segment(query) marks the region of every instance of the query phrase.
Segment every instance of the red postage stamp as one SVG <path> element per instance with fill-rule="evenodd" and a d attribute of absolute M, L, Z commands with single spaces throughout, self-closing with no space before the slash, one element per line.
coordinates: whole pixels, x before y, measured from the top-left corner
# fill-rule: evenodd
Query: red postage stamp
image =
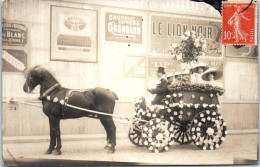
<path fill-rule="evenodd" d="M 256 9 L 257 5 L 254 3 L 236 3 L 232 2 L 230 3 L 223 3 L 222 6 L 222 44 L 244 45 L 253 45 L 257 44 L 257 28 L 256 24 L 257 20 L 257 16 Z"/>

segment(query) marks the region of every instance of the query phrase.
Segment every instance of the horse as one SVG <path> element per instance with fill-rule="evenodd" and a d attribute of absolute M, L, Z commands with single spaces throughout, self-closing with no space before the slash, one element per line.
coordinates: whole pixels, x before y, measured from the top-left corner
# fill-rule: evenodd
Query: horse
<path fill-rule="evenodd" d="M 61 150 L 62 147 L 60 133 L 60 120 L 69 119 L 79 118 L 84 117 L 90 117 L 94 118 L 99 119 L 105 130 L 106 131 L 107 143 L 105 147 L 108 151 L 108 153 L 114 153 L 116 144 L 116 127 L 113 120 L 112 116 L 105 115 L 99 114 L 95 114 L 73 108 L 69 108 L 66 104 L 68 104 L 82 108 L 96 111 L 104 113 L 113 114 L 114 111 L 115 101 L 119 99 L 117 95 L 113 92 L 108 89 L 106 89 L 99 87 L 94 88 L 85 90 L 73 90 L 66 88 L 62 87 L 59 83 L 49 71 L 44 68 L 40 66 L 35 66 L 29 70 L 25 76 L 26 80 L 23 86 L 23 90 L 27 93 L 31 93 L 36 86 L 40 85 L 40 95 L 39 100 L 41 100 L 43 106 L 43 110 L 44 114 L 48 117 L 49 121 L 50 135 L 50 144 L 46 154 L 51 154 L 54 150 L 54 154 L 59 155 L 62 153 Z"/>

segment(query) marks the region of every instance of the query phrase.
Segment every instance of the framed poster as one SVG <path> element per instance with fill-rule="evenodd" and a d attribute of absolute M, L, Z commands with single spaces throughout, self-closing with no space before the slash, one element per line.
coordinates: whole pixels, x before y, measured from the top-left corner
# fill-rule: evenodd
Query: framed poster
<path fill-rule="evenodd" d="M 154 14 L 150 16 L 151 23 L 150 30 L 150 49 L 151 47 L 150 53 L 154 55 L 158 54 L 162 54 L 169 55 L 169 49 L 172 44 L 179 44 L 181 41 L 181 37 L 185 32 L 187 30 L 194 30 L 197 34 L 201 34 L 205 37 L 207 45 L 207 49 L 206 54 L 207 57 L 222 57 L 221 32 L 221 19 L 202 19 L 198 17 L 182 17 L 175 15 L 156 15 Z"/>
<path fill-rule="evenodd" d="M 69 7 L 51 6 L 51 31 L 50 35 L 51 41 L 50 50 L 51 60 L 69 61 L 82 62 L 97 62 L 97 11 L 93 10 L 72 8 Z"/>
<path fill-rule="evenodd" d="M 146 58 L 143 56 L 127 56 L 125 57 L 124 66 L 124 73 L 125 77 L 145 77 L 146 75 L 145 76 L 146 62 Z"/>
<path fill-rule="evenodd" d="M 142 42 L 142 16 L 127 15 L 123 14 L 111 13 L 107 12 L 106 15 L 106 25 L 105 23 L 106 29 L 106 36 L 105 34 L 106 41 L 110 41 L 123 42 L 141 44 Z"/>

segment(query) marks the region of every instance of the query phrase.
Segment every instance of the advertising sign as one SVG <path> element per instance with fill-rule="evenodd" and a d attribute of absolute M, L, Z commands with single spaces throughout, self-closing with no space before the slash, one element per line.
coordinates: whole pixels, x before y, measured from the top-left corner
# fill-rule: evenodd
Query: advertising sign
<path fill-rule="evenodd" d="M 145 57 L 141 56 L 126 56 L 125 59 L 125 76 L 128 77 L 145 77 L 145 73 L 146 65 Z"/>
<path fill-rule="evenodd" d="M 142 17 L 140 16 L 126 15 L 122 14 L 110 13 L 106 13 L 106 33 L 105 37 L 107 41 L 125 42 L 130 43 L 134 43 L 141 44 L 142 42 Z"/>
<path fill-rule="evenodd" d="M 215 57 L 221 57 L 222 50 L 221 43 L 221 19 L 219 22 L 213 21 L 208 21 L 204 19 L 203 20 L 194 18 L 188 18 L 190 17 L 185 18 L 176 16 L 163 16 L 151 15 L 151 28 L 150 33 L 151 39 L 150 46 L 152 54 L 169 54 L 169 49 L 172 44 L 179 44 L 181 41 L 181 37 L 186 30 L 192 30 L 199 34 L 203 35 L 206 38 L 207 48 L 206 56 Z"/>
<path fill-rule="evenodd" d="M 50 9 L 52 10 L 51 19 L 51 60 L 75 61 L 82 62 L 97 62 L 97 11 L 91 10 L 70 8 L 54 6 Z"/>
<path fill-rule="evenodd" d="M 175 60 L 172 60 L 172 58 L 168 56 L 160 56 L 156 57 L 150 57 L 149 60 L 149 76 L 152 77 L 156 77 L 157 71 L 159 66 L 160 67 L 164 67 L 166 73 L 173 73 L 173 74 L 178 71 L 181 71 L 181 63 Z"/>
<path fill-rule="evenodd" d="M 15 23 L 3 21 L 2 24 L 2 45 L 9 46 L 25 46 L 27 43 L 27 28 L 25 24 Z"/>
<path fill-rule="evenodd" d="M 2 52 L 2 71 L 5 72 L 22 72 L 26 69 L 27 65 L 27 54 L 22 50 L 18 50 L 4 49 Z"/>

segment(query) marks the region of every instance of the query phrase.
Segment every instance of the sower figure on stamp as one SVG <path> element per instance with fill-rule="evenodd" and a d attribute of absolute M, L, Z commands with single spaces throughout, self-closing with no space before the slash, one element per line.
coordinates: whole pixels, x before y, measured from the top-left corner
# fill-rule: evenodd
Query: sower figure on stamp
<path fill-rule="evenodd" d="M 161 102 L 165 97 L 167 95 L 168 89 L 168 83 L 166 79 L 164 77 L 165 72 L 163 67 L 158 67 L 157 76 L 159 80 L 158 79 L 158 83 L 156 87 L 156 88 L 151 89 L 147 89 L 150 93 L 155 94 L 157 95 L 153 98 L 152 105 L 159 104 L 163 103 Z"/>
<path fill-rule="evenodd" d="M 246 17 L 245 17 L 243 13 L 240 13 L 241 9 L 240 5 L 239 7 L 238 5 L 237 10 L 233 15 L 228 21 L 228 24 L 233 25 L 234 33 L 234 38 L 236 41 L 234 42 L 238 42 L 240 40 L 244 40 L 246 43 L 247 39 L 248 34 L 243 30 L 242 31 L 241 24 L 241 20 L 242 18 L 248 21 L 250 21 L 250 19 Z"/>

